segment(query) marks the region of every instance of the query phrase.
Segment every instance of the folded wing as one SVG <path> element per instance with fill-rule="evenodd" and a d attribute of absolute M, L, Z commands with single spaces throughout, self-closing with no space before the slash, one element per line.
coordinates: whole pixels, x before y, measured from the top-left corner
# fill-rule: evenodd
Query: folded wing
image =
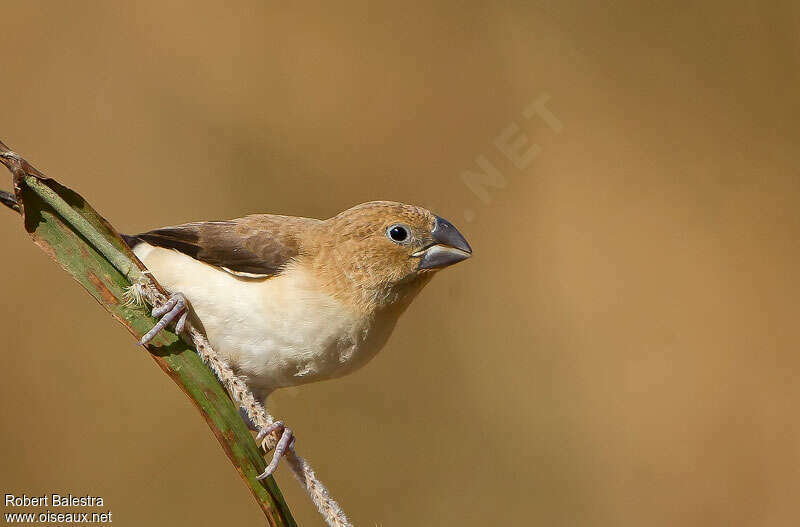
<path fill-rule="evenodd" d="M 253 215 L 242 218 L 224 221 L 197 222 L 157 229 L 134 236 L 123 236 L 131 248 L 142 242 L 159 247 L 173 249 L 206 263 L 219 267 L 235 275 L 251 277 L 265 277 L 278 274 L 290 260 L 300 254 L 302 234 L 322 221 L 313 219 L 273 215 Z"/>

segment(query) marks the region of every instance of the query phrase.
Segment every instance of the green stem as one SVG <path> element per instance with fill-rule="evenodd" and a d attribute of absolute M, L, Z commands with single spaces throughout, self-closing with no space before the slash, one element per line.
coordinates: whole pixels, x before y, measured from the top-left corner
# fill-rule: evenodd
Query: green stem
<path fill-rule="evenodd" d="M 133 283 L 141 282 L 144 276 L 137 266 L 125 255 L 118 250 L 89 223 L 82 215 L 77 212 L 53 190 L 36 177 L 28 175 L 24 178 L 26 184 L 60 215 L 64 219 L 68 222 L 88 241 L 124 276 Z"/>
<path fill-rule="evenodd" d="M 118 321 L 139 339 L 155 323 L 148 310 L 125 303 L 125 294 L 132 283 L 148 282 L 160 290 L 160 286 L 140 265 L 135 256 L 119 237 L 115 229 L 78 194 L 50 178 L 46 178 L 28 163 L 0 142 L 0 162 L 14 174 L 16 197 L 7 201 L 18 204 L 18 211 L 22 212 L 24 227 L 35 243 L 40 247 L 77 281 Z M 152 358 L 188 396 L 204 417 L 225 452 L 251 491 L 271 527 L 296 527 L 290 511 L 272 477 L 260 482 L 257 478 L 267 464 L 241 418 L 238 410 L 214 374 L 208 369 L 194 349 L 171 331 L 164 329 L 148 347 Z"/>

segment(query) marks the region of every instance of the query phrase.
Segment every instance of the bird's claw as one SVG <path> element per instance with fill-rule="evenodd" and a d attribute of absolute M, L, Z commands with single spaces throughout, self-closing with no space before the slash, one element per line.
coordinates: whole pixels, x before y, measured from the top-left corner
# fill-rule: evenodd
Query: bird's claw
<path fill-rule="evenodd" d="M 153 308 L 152 312 L 152 316 L 160 319 L 153 327 L 153 328 L 144 335 L 139 342 L 140 345 L 146 345 L 162 330 L 169 324 L 177 318 L 175 326 L 175 333 L 180 334 L 184 328 L 188 314 L 186 297 L 180 293 L 173 293 L 163 305 Z"/>
<path fill-rule="evenodd" d="M 270 425 L 262 429 L 256 437 L 256 442 L 261 445 L 269 434 L 275 433 L 279 438 L 274 450 L 272 460 L 261 475 L 257 476 L 257 479 L 262 480 L 272 474 L 278 466 L 280 459 L 285 453 L 287 449 L 293 449 L 295 441 L 295 437 L 292 431 L 281 421 L 275 421 Z M 266 452 L 270 450 L 265 447 Z"/>

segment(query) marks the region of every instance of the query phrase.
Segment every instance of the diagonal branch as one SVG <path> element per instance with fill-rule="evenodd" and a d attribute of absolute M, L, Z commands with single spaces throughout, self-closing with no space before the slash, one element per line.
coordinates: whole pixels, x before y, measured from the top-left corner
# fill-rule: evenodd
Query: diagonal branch
<path fill-rule="evenodd" d="M 101 305 L 138 339 L 155 323 L 146 308 L 126 302 L 126 294 L 132 286 L 141 287 L 152 304 L 164 302 L 166 292 L 147 271 L 109 223 L 103 218 L 78 194 L 45 176 L 0 142 L 0 162 L 10 170 L 14 177 L 15 196 L 0 192 L 0 202 L 21 213 L 25 228 L 35 243 L 78 281 Z M 199 355 L 173 332 L 162 331 L 147 348 L 154 360 L 190 398 L 203 416 L 225 452 L 247 485 L 272 527 L 292 527 L 296 525 L 278 487 L 271 476 L 262 481 L 257 478 L 267 465 L 231 399 L 201 358 L 216 357 L 201 332 L 191 328 L 192 341 L 206 347 Z M 232 371 L 221 361 L 214 370 L 216 374 Z"/>
<path fill-rule="evenodd" d="M 42 174 L 0 141 L 0 160 L 14 175 L 15 197 L 0 190 L 0 202 L 23 214 L 26 228 L 36 243 L 58 262 L 137 337 L 152 326 L 152 321 L 147 314 L 145 330 L 141 330 L 141 320 L 122 318 L 117 311 L 121 299 L 128 298 L 132 291 L 153 306 L 161 306 L 167 299 L 166 292 L 131 251 L 111 225 L 94 211 L 79 195 Z M 209 410 L 208 393 L 195 378 L 187 382 L 187 374 L 192 373 L 184 363 L 177 363 L 174 354 L 160 355 L 159 341 L 166 335 L 176 341 L 169 346 L 187 344 L 175 335 L 163 332 L 148 345 L 148 349 L 162 368 L 184 389 L 204 416 L 231 460 L 250 487 L 272 527 L 295 524 L 272 477 L 266 478 L 265 488 L 256 483 L 265 479 L 265 473 L 252 479 L 252 437 L 246 434 L 249 441 L 241 438 L 242 419 L 230 419 L 230 409 L 222 402 L 222 414 Z M 236 376 L 230 366 L 216 354 L 203 333 L 189 321 L 186 325 L 186 332 L 198 355 L 222 383 L 238 407 L 244 410 L 252 423 L 263 430 L 275 420 L 255 398 L 242 379 Z M 330 527 L 352 527 L 345 514 L 316 475 L 309 463 L 290 446 L 286 455 L 290 467 Z M 92 263 L 109 265 L 118 272 L 117 288 L 122 287 L 121 295 L 116 295 L 90 268 Z M 232 434 L 224 434 L 215 416 L 224 417 L 225 425 L 232 425 Z M 263 444 L 267 450 L 275 447 L 275 439 L 269 435 Z M 69 246 L 82 242 L 87 245 L 78 253 Z M 127 301 L 121 307 L 131 309 L 138 306 Z M 256 466 L 265 464 L 260 455 Z M 103 277 L 113 281 L 111 274 L 105 273 Z M 239 454 L 246 452 L 246 464 Z M 45 214 L 48 206 L 55 214 Z M 198 375 L 208 371 L 200 367 Z M 215 394 L 212 401 L 220 402 Z M 181 355 L 187 350 L 180 348 Z"/>

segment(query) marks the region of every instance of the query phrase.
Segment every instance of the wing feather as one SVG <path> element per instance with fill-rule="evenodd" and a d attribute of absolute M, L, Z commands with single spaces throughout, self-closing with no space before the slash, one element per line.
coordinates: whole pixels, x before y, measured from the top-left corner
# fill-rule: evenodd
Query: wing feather
<path fill-rule="evenodd" d="M 272 215 L 253 215 L 242 218 L 225 221 L 197 222 L 157 229 L 134 236 L 129 236 L 125 239 L 132 247 L 141 241 L 155 246 L 177 250 L 198 260 L 221 268 L 237 276 L 264 277 L 278 274 L 292 258 L 300 253 L 302 235 L 311 227 L 322 222 L 314 219 Z"/>

